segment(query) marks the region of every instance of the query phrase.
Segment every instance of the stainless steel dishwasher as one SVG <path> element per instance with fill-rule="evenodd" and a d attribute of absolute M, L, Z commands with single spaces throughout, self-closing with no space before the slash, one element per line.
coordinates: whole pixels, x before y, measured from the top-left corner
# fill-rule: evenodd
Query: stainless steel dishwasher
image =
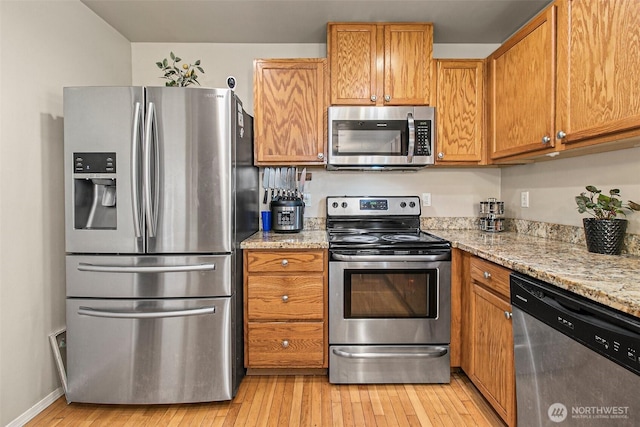
<path fill-rule="evenodd" d="M 605 306 L 554 286 L 514 272 L 510 280 L 514 338 L 518 426 L 640 426 L 640 400 L 637 395 L 640 388 L 640 319 Z"/>

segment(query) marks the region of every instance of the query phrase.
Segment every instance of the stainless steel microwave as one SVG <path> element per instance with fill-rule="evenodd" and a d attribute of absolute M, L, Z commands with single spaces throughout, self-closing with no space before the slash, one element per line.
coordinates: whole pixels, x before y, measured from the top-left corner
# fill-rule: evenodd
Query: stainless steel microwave
<path fill-rule="evenodd" d="M 328 159 L 327 168 L 331 170 L 343 169 L 362 170 L 401 170 L 422 168 L 434 163 L 435 108 L 424 106 L 385 106 L 381 107 L 333 106 L 328 108 Z"/>

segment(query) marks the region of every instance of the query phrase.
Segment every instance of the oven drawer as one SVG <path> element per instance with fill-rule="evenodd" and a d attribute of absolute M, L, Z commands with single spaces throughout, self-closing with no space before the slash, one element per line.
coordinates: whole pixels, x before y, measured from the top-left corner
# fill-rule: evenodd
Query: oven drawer
<path fill-rule="evenodd" d="M 472 257 L 470 263 L 470 275 L 473 280 L 495 291 L 506 298 L 510 298 L 510 292 L 509 283 L 511 270 L 510 270 L 493 263 L 477 257 Z"/>
<path fill-rule="evenodd" d="M 254 275 L 247 278 L 247 317 L 249 321 L 280 320 L 317 320 L 322 321 L 324 317 L 324 280 L 322 275 Z"/>
<path fill-rule="evenodd" d="M 256 323 L 249 322 L 247 334 L 248 344 L 247 348 L 249 366 L 253 368 L 322 368 L 324 363 L 323 339 L 324 323 L 320 322 Z"/>
<path fill-rule="evenodd" d="M 267 251 L 253 251 L 247 251 L 247 269 L 249 273 L 262 272 L 323 272 L 325 263 L 324 259 L 326 251 L 320 250 L 307 250 L 291 251 L 287 250 Z"/>

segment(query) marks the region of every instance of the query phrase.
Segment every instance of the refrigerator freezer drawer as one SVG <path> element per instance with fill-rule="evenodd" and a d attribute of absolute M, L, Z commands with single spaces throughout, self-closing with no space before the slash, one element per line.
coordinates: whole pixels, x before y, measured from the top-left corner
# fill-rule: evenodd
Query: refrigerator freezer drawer
<path fill-rule="evenodd" d="M 192 256 L 97 256 L 70 255 L 66 256 L 67 297 L 110 298 L 177 298 L 230 296 L 232 292 L 232 255 Z"/>
<path fill-rule="evenodd" d="M 75 402 L 119 404 L 159 404 L 230 400 L 233 396 L 232 383 L 232 345 L 231 330 L 232 298 L 213 298 L 209 299 L 135 300 L 67 299 L 67 347 L 68 401 Z"/>

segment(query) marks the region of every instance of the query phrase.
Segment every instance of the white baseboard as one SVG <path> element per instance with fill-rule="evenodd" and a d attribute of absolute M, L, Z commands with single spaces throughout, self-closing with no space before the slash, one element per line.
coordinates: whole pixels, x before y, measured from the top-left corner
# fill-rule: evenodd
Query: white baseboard
<path fill-rule="evenodd" d="M 62 387 L 59 387 L 18 417 L 8 424 L 7 423 L 6 427 L 21 427 L 23 426 L 54 402 L 60 397 L 64 394 Z"/>

